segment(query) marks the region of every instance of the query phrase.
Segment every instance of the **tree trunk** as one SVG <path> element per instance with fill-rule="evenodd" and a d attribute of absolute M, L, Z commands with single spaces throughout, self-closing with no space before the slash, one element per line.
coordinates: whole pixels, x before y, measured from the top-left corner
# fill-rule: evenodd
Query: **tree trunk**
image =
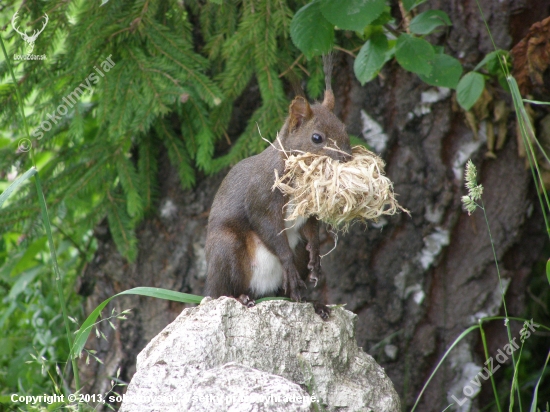
<path fill-rule="evenodd" d="M 540 257 L 545 238 L 544 227 L 531 176 L 518 154 L 513 116 L 509 117 L 507 142 L 494 159 L 484 157 L 483 128 L 477 141 L 467 126 L 463 112 L 457 109 L 453 94 L 432 88 L 391 62 L 378 78 L 361 88 L 353 75 L 353 58 L 340 53 L 335 71 L 336 114 L 346 123 L 351 134 L 376 138 L 400 204 L 410 210 L 411 216 L 401 214 L 364 227 L 356 223 L 347 234 L 339 234 L 336 248 L 321 261 L 325 278 L 313 292 L 332 304 L 343 304 L 358 315 L 358 343 L 386 369 L 408 411 L 440 358 L 459 335 L 482 316 L 503 314 L 499 283 L 491 244 L 482 209 L 470 216 L 461 209 L 461 198 L 464 194 L 463 165 L 470 156 L 478 167 L 478 180 L 484 187 L 483 198 L 499 264 L 510 316 L 522 316 L 526 286 L 533 263 Z M 99 251 L 86 269 L 81 282 L 81 293 L 87 296 L 86 313 L 113 294 L 138 286 L 158 287 L 202 295 L 205 278 L 204 243 L 209 208 L 223 175 L 200 179 L 194 190 L 182 191 L 176 173 L 165 158 L 159 173 L 160 193 L 158 213 L 146 219 L 138 230 L 139 254 L 136 264 L 129 264 L 119 256 L 104 224 L 98 227 Z M 81 370 L 87 393 L 107 392 L 110 378 L 120 366 L 122 379 L 129 381 L 135 370 L 135 358 L 148 341 L 180 313 L 184 305 L 145 297 L 125 296 L 115 299 L 109 307 L 133 309 L 129 320 L 121 322 L 116 331 L 102 325 L 107 341 L 90 338 L 89 347 L 96 349 L 104 365 L 92 362 Z M 475 1 L 430 1 L 429 8 L 446 10 L 454 26 L 432 40 L 446 47 L 446 52 L 457 57 L 470 70 L 493 48 Z M 452 395 L 462 401 L 464 384 L 471 378 L 467 366 L 484 364 L 483 350 L 478 346 L 479 334 L 473 334 L 460 342 L 424 393 L 418 411 L 441 411 L 453 401 Z M 531 24 L 549 15 L 550 1 L 522 0 L 507 2 L 480 2 L 498 48 L 509 49 L 524 36 Z M 495 351 L 507 342 L 505 328 L 497 324 L 486 328 L 490 348 Z M 320 231 L 324 254 L 332 248 L 335 237 L 324 228 Z M 461 410 L 478 410 L 483 400 L 478 397 L 464 404 Z"/>

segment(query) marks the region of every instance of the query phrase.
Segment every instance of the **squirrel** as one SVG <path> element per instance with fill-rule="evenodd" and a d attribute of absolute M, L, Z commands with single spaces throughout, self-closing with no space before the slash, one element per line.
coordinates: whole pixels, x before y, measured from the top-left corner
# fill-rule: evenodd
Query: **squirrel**
<path fill-rule="evenodd" d="M 272 191 L 276 170 L 281 176 L 285 167 L 285 153 L 271 145 L 261 153 L 242 160 L 233 167 L 222 182 L 215 196 L 209 216 L 205 249 L 207 268 L 206 295 L 215 298 L 222 296 L 234 297 L 248 307 L 254 306 L 254 299 L 283 291 L 285 295 L 296 301 L 301 301 L 301 290 L 306 288 L 305 279 L 316 284 L 321 274 L 320 259 L 319 225 L 316 217 L 300 217 L 293 221 L 286 221 L 285 205 L 288 200 L 279 190 Z M 331 58 L 323 57 L 326 88 L 323 102 L 310 105 L 304 97 L 298 95 L 289 106 L 289 114 L 279 134 L 280 143 L 287 154 L 298 151 L 328 156 L 336 160 L 345 161 L 351 159 L 351 145 L 345 126 L 334 113 L 334 96 L 330 83 L 332 64 Z M 328 318 L 330 310 L 325 306 L 316 302 L 315 310 L 324 319 Z"/>

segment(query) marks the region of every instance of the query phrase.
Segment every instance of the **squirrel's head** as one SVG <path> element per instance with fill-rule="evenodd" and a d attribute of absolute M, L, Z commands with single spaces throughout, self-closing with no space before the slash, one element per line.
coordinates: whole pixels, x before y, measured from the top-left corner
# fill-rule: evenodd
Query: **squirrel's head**
<path fill-rule="evenodd" d="M 334 102 L 334 96 L 331 90 L 326 90 L 323 102 L 311 106 L 305 98 L 300 96 L 295 98 L 289 107 L 289 116 L 281 132 L 281 140 L 285 150 L 307 152 L 327 156 L 340 161 L 347 161 L 351 159 L 351 146 L 345 125 L 333 114 Z"/>

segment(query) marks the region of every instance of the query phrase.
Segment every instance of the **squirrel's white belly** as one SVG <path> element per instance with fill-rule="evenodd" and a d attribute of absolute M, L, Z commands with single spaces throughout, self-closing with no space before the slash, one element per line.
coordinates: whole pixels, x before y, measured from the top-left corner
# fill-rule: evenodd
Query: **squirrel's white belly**
<path fill-rule="evenodd" d="M 283 281 L 283 269 L 281 263 L 278 258 L 272 253 L 268 249 L 260 239 L 254 233 L 255 251 L 251 262 L 252 268 L 252 277 L 250 283 L 250 288 L 252 293 L 257 296 L 265 295 L 276 292 L 282 285 Z M 294 251 L 301 238 L 299 231 L 308 218 L 300 217 L 293 221 L 285 221 L 286 230 L 280 236 L 286 234 L 290 248 Z"/>

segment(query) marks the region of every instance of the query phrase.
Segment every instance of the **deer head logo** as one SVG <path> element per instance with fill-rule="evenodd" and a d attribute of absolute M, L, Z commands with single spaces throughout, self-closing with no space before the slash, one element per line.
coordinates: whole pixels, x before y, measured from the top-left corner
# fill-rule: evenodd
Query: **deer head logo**
<path fill-rule="evenodd" d="M 19 30 L 15 25 L 15 20 L 19 17 L 17 11 L 12 18 L 12 21 L 11 21 L 13 29 L 19 34 L 20 34 L 23 40 L 28 43 L 27 50 L 30 55 L 34 48 L 35 42 L 38 37 L 42 32 L 45 28 L 49 20 L 47 13 L 44 16 L 44 22 L 42 28 L 39 30 L 34 30 L 32 35 L 29 36 L 28 34 Z"/>

